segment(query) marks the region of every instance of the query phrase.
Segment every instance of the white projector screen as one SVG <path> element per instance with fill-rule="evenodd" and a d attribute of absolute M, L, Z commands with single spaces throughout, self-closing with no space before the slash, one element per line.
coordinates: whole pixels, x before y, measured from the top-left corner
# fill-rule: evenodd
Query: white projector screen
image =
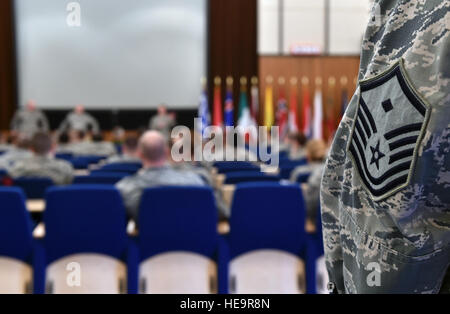
<path fill-rule="evenodd" d="M 29 99 L 35 100 L 39 107 L 47 109 L 67 109 L 82 103 L 89 109 L 152 109 L 165 102 L 171 108 L 193 108 L 197 106 L 201 88 L 200 79 L 206 75 L 207 45 L 207 7 L 206 0 L 80 0 L 76 1 L 48 0 L 16 0 L 16 23 L 17 53 L 19 81 L 19 99 L 21 106 Z M 66 7 L 70 4 L 80 7 L 73 9 Z M 81 25 L 77 25 L 76 21 L 80 21 Z"/>

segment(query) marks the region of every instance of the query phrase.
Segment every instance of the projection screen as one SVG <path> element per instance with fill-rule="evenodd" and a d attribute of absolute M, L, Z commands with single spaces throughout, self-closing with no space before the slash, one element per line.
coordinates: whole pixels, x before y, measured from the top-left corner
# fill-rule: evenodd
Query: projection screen
<path fill-rule="evenodd" d="M 207 33 L 207 9 L 206 0 L 135 0 L 131 1 L 117 0 L 85 0 L 73 1 L 51 0 L 15 0 L 19 97 L 21 106 L 29 99 L 35 100 L 41 108 L 52 109 L 68 109 L 77 104 L 83 104 L 90 109 L 152 109 L 161 103 L 167 103 L 170 108 L 193 108 L 197 106 L 201 90 L 200 79 L 206 75 Z"/>

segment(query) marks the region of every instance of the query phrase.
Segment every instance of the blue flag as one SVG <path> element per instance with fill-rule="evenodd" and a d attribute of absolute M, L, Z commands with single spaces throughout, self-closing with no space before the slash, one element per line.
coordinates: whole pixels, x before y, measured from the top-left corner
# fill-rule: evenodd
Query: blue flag
<path fill-rule="evenodd" d="M 198 111 L 198 116 L 201 120 L 201 125 L 197 126 L 197 130 L 204 136 L 204 132 L 206 127 L 210 126 L 210 114 L 209 109 L 208 98 L 206 90 L 204 90 L 201 95 L 200 97 L 200 101 Z"/>
<path fill-rule="evenodd" d="M 234 110 L 233 95 L 231 90 L 228 90 L 226 94 L 225 105 L 225 112 L 224 116 L 225 120 L 225 126 L 234 126 Z"/>

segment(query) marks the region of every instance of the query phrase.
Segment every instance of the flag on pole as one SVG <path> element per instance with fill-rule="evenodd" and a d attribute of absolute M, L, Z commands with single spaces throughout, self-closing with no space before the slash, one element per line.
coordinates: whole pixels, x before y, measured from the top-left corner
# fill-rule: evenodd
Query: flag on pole
<path fill-rule="evenodd" d="M 323 122 L 322 93 L 320 89 L 316 89 L 314 100 L 314 110 L 313 131 L 313 139 L 323 139 Z"/>
<path fill-rule="evenodd" d="M 303 89 L 302 110 L 302 127 L 303 133 L 307 138 L 311 138 L 312 134 L 311 123 L 311 99 L 308 86 L 307 86 Z"/>
<path fill-rule="evenodd" d="M 288 132 L 288 109 L 285 90 L 285 80 L 282 76 L 278 81 L 279 85 L 279 98 L 277 104 L 277 111 L 276 115 L 277 123 L 280 129 L 279 128 L 280 139 L 283 140 L 286 136 Z"/>
<path fill-rule="evenodd" d="M 298 103 L 297 99 L 298 95 L 297 88 L 297 84 L 298 80 L 295 77 L 291 79 L 291 89 L 289 107 L 290 108 L 289 113 L 289 132 L 293 132 L 294 133 L 298 132 L 299 129 L 298 124 Z"/>
<path fill-rule="evenodd" d="M 222 107 L 221 90 L 221 81 L 220 77 L 215 77 L 214 100 L 213 121 L 214 126 L 222 127 L 223 125 Z"/>
<path fill-rule="evenodd" d="M 243 77 L 242 76 L 240 84 L 241 83 L 240 99 L 239 103 L 238 122 L 238 126 L 240 126 L 244 128 L 247 128 L 253 124 L 252 118 L 250 113 L 250 109 L 248 105 L 247 86 L 247 78 Z"/>
<path fill-rule="evenodd" d="M 224 117 L 225 119 L 225 126 L 234 126 L 234 112 L 233 91 L 233 78 L 229 77 L 227 79 L 227 89 L 225 103 L 225 113 Z"/>
<path fill-rule="evenodd" d="M 254 125 L 258 125 L 259 115 L 259 94 L 258 79 L 257 77 L 253 77 L 251 83 L 252 83 L 251 90 L 251 114 Z"/>
<path fill-rule="evenodd" d="M 265 106 L 264 111 L 265 109 L 264 116 L 264 125 L 269 128 L 273 126 L 274 120 L 273 98 L 273 86 L 272 88 L 273 78 L 268 76 L 267 80 L 267 84 L 265 92 Z"/>
<path fill-rule="evenodd" d="M 198 112 L 198 116 L 201 120 L 201 125 L 197 127 L 197 131 L 204 136 L 204 134 L 205 128 L 209 126 L 210 122 L 210 117 L 208 100 L 206 84 L 206 81 L 203 81 L 203 89 L 202 93 L 200 97 L 200 100 Z"/>
<path fill-rule="evenodd" d="M 326 105 L 325 106 L 326 110 L 325 115 L 326 113 L 326 123 L 325 121 L 326 126 L 327 136 L 330 141 L 334 136 L 336 129 L 335 105 L 335 101 L 334 97 L 335 91 L 336 80 L 334 77 L 330 77 L 328 81 L 328 83 L 329 89 L 328 89 Z"/>

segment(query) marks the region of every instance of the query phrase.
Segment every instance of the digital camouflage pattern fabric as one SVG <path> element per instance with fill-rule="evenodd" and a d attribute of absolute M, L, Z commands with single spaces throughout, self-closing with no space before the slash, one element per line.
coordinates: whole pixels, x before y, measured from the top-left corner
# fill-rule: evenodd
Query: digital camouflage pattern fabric
<path fill-rule="evenodd" d="M 57 185 L 67 185 L 72 182 L 74 174 L 74 170 L 71 164 L 65 161 L 56 159 L 52 157 L 33 155 L 15 163 L 13 167 L 8 171 L 9 175 L 14 178 L 25 177 L 29 177 L 50 178 Z"/>
<path fill-rule="evenodd" d="M 11 122 L 11 128 L 12 130 L 31 137 L 38 132 L 49 132 L 49 124 L 47 118 L 42 111 L 39 110 L 29 111 L 25 109 L 20 109 L 22 110 L 17 111 L 14 116 Z"/>
<path fill-rule="evenodd" d="M 382 0 L 374 2 L 373 17 L 367 28 L 362 46 L 358 88 L 349 105 L 338 130 L 329 154 L 322 181 L 321 202 L 325 256 L 331 284 L 340 293 L 439 293 L 449 289 L 447 271 L 450 264 L 450 52 L 450 2 L 437 0 Z"/>

